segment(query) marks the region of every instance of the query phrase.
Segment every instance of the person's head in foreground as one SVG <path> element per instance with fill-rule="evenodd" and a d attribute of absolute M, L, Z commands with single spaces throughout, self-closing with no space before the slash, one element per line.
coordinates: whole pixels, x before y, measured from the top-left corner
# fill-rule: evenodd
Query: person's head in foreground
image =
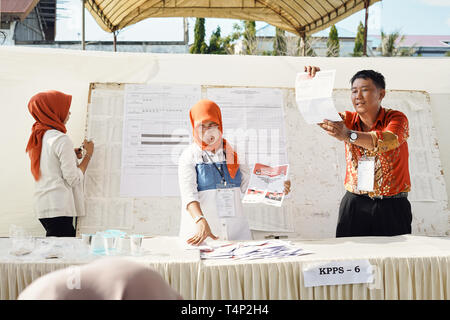
<path fill-rule="evenodd" d="M 122 258 L 115 257 L 99 259 L 86 265 L 74 266 L 49 273 L 39 278 L 29 285 L 18 297 L 19 300 L 181 300 L 182 298 L 158 273 L 142 264 Z"/>

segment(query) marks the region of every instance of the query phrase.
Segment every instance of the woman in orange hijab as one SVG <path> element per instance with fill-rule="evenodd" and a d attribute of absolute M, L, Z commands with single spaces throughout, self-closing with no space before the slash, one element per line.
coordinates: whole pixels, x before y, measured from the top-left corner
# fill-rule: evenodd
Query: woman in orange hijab
<path fill-rule="evenodd" d="M 180 237 L 192 245 L 201 245 L 206 238 L 230 240 L 247 240 L 252 238 L 247 219 L 243 213 L 241 201 L 241 192 L 245 193 L 250 177 L 250 172 L 247 166 L 239 161 L 239 157 L 230 144 L 222 136 L 223 132 L 221 111 L 217 104 L 212 101 L 204 99 L 196 103 L 190 110 L 190 119 L 193 131 L 193 143 L 183 151 L 179 161 L 179 168 L 178 172 L 182 203 L 180 230 Z"/>
<path fill-rule="evenodd" d="M 74 149 L 72 141 L 66 134 L 66 129 L 65 125 L 69 119 L 72 96 L 56 91 L 48 91 L 36 94 L 29 101 L 28 108 L 35 121 L 26 149 L 31 161 L 31 172 L 35 180 L 34 211 L 46 231 L 46 236 L 75 236 L 75 230 L 73 226 L 73 217 L 84 215 L 83 188 L 83 181 L 84 173 L 92 156 L 94 147 L 93 142 L 83 141 L 86 154 L 80 164 L 76 161 L 82 157 L 80 149 Z"/>

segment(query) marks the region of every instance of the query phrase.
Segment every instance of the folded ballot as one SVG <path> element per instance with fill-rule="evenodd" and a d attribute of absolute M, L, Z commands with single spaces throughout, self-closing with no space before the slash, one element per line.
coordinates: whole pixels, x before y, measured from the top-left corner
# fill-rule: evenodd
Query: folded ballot
<path fill-rule="evenodd" d="M 241 242 L 224 244 L 216 246 L 210 246 L 207 248 L 202 248 L 200 251 L 200 258 L 204 260 L 211 259 L 224 259 L 243 260 L 290 257 L 303 255 L 313 253 L 308 251 L 294 245 L 289 241 L 279 240 L 265 240 L 263 241 Z"/>
<path fill-rule="evenodd" d="M 284 189 L 284 182 L 286 181 L 289 167 L 289 164 L 272 167 L 260 163 L 256 163 L 253 168 L 250 178 L 249 184 L 241 203 L 262 203 L 279 207 L 281 206 L 285 196 Z"/>

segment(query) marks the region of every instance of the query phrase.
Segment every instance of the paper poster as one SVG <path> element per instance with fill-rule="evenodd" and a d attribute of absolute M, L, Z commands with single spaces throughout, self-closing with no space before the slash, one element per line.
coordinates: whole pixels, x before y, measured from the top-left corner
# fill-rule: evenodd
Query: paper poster
<path fill-rule="evenodd" d="M 179 192 L 177 174 L 179 154 L 189 145 L 191 140 L 189 128 L 189 110 L 201 97 L 201 86 L 175 85 L 130 85 L 125 86 L 124 104 L 123 135 L 120 195 L 125 197 L 178 196 Z"/>

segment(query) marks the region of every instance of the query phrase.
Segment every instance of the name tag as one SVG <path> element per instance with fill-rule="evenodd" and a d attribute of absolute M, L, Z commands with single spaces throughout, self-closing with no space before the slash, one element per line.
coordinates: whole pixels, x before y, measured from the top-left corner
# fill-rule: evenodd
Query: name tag
<path fill-rule="evenodd" d="M 303 270 L 304 284 L 305 287 L 311 287 L 333 285 L 355 284 L 360 283 L 370 283 L 374 282 L 373 267 L 368 260 L 353 260 L 351 261 L 338 261 L 327 263 L 309 265 Z"/>
<path fill-rule="evenodd" d="M 220 218 L 229 217 L 234 217 L 235 215 L 235 206 L 234 191 L 232 188 L 228 187 L 224 188 L 225 187 L 220 187 L 218 186 L 216 194 L 217 194 L 216 200 L 217 204 L 217 208 L 218 214 Z"/>
<path fill-rule="evenodd" d="M 375 162 L 375 157 L 363 157 L 358 161 L 357 178 L 357 186 L 358 190 L 363 191 L 373 191 L 374 189 Z"/>

